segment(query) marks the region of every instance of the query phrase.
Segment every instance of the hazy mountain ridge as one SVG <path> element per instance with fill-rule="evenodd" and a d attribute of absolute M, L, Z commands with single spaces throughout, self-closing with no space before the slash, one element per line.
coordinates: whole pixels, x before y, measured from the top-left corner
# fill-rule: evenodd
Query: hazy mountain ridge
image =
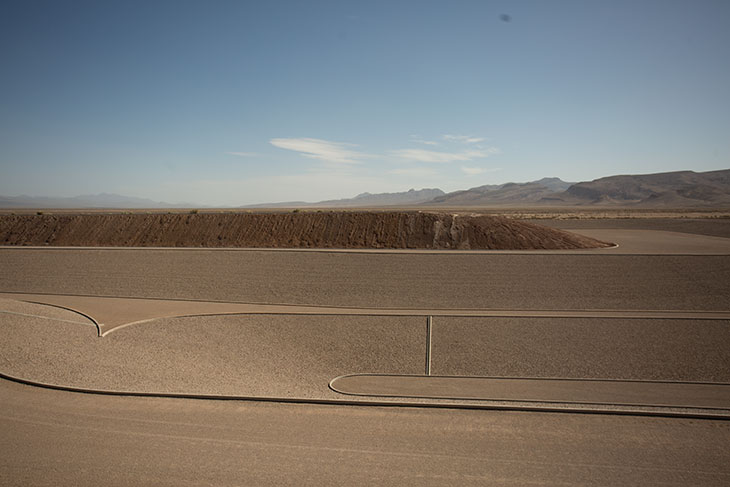
<path fill-rule="evenodd" d="M 145 198 L 132 197 L 110 193 L 101 193 L 96 195 L 84 195 L 72 197 L 43 197 L 23 195 L 17 196 L 0 196 L 0 207 L 7 208 L 133 208 L 137 209 L 146 208 L 185 208 L 202 206 L 186 203 L 179 203 L 175 204 L 160 202 Z"/>
<path fill-rule="evenodd" d="M 705 172 L 683 171 L 637 175 L 620 175 L 601 178 L 588 182 L 568 183 L 556 178 L 547 178 L 527 183 L 509 183 L 501 185 L 488 185 L 450 193 L 433 200 L 426 205 L 443 207 L 476 206 L 580 206 L 584 205 L 601 206 L 674 207 L 707 207 L 730 206 L 730 169 Z"/>
<path fill-rule="evenodd" d="M 362 193 L 352 198 L 310 202 L 296 201 L 250 205 L 242 208 L 341 208 L 402 206 L 457 207 L 484 206 L 616 206 L 659 207 L 730 207 L 730 169 L 704 172 L 684 171 L 637 175 L 620 175 L 601 178 L 589 182 L 569 183 L 555 177 L 524 183 L 510 183 L 480 186 L 469 189 L 446 193 L 437 188 L 427 188 L 396 193 Z M 74 197 L 64 197 L 0 196 L 0 208 L 131 208 L 204 208 L 205 205 L 190 203 L 171 204 L 150 199 L 131 197 L 115 194 L 102 193 L 97 195 L 86 195 Z"/>
<path fill-rule="evenodd" d="M 359 194 L 353 198 L 329 200 L 311 203 L 298 201 L 294 202 L 286 202 L 270 204 L 259 204 L 246 206 L 246 208 L 285 208 L 296 207 L 300 208 L 313 207 L 321 208 L 336 207 L 363 207 L 386 206 L 404 206 L 420 204 L 428 202 L 435 198 L 446 194 L 438 188 L 425 188 L 419 190 L 411 189 L 405 192 L 372 194 L 367 192 Z"/>
<path fill-rule="evenodd" d="M 536 203 L 558 191 L 568 189 L 573 183 L 563 181 L 558 178 L 544 178 L 537 181 L 522 183 L 507 183 L 499 185 L 486 185 L 460 191 L 453 192 L 436 198 L 426 204 L 430 205 L 459 206 L 506 205 Z"/>

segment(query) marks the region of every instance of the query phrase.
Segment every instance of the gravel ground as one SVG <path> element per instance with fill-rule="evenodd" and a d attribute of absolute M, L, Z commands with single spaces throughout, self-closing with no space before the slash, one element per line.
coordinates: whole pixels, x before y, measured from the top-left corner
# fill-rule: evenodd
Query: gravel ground
<path fill-rule="evenodd" d="M 568 318 L 478 318 L 434 317 L 433 322 L 432 359 L 432 373 L 436 375 L 577 378 L 717 382 L 730 383 L 730 320 L 699 320 Z"/>
<path fill-rule="evenodd" d="M 9 318 L 12 316 L 29 316 L 39 318 L 44 318 L 55 321 L 70 322 L 74 324 L 82 324 L 95 327 L 94 323 L 86 317 L 78 313 L 57 307 L 19 301 L 12 299 L 6 299 L 0 298 L 0 319 L 4 314 Z"/>
<path fill-rule="evenodd" d="M 398 398 L 341 395 L 329 390 L 328 383 L 337 376 L 352 374 L 424 375 L 426 362 L 426 326 L 423 317 L 256 315 L 167 318 L 125 328 L 101 339 L 90 324 L 59 320 L 73 316 L 39 317 L 56 313 L 55 308 L 30 305 L 39 316 L 25 314 L 0 314 L 0 327 L 6 339 L 0 344 L 0 369 L 4 374 L 28 380 L 84 389 L 123 391 L 358 401 L 402 401 Z M 728 352 L 720 345 L 727 342 L 727 322 L 692 322 L 684 319 L 679 327 L 669 327 L 670 334 L 660 332 L 661 323 L 646 323 L 642 320 L 613 320 L 610 327 L 603 326 L 606 320 L 576 320 L 567 330 L 562 319 L 438 318 L 434 323 L 432 349 L 432 374 L 437 375 L 470 375 L 686 380 L 695 381 L 727 379 Z M 432 399 L 412 397 L 405 400 L 410 403 L 470 404 L 474 405 L 556 407 L 556 403 L 523 403 L 506 400 Z M 675 407 L 623 406 L 623 410 L 699 412 Z M 617 407 L 564 404 L 560 407 L 613 410 Z M 626 333 L 637 326 L 648 333 Z M 14 304 L 6 300 L 2 309 L 10 309 Z"/>
<path fill-rule="evenodd" d="M 681 485 L 726 486 L 730 473 L 730 422 L 677 418 L 413 408 L 393 408 L 227 401 L 195 401 L 179 399 L 104 396 L 53 391 L 0 380 L 0 477 L 4 485 L 63 486 L 134 485 L 177 486 L 194 485 L 382 485 L 455 486 L 514 485 Z"/>
<path fill-rule="evenodd" d="M 338 396 L 329 390 L 328 382 L 339 375 L 362 372 L 406 374 L 423 374 L 425 367 L 425 319 L 413 317 L 372 317 L 249 315 L 165 319 L 125 328 L 103 338 L 97 338 L 93 327 L 21 315 L 7 315 L 0 323 L 5 339 L 0 347 L 2 373 L 35 381 L 92 389 L 285 397 L 331 398 Z"/>

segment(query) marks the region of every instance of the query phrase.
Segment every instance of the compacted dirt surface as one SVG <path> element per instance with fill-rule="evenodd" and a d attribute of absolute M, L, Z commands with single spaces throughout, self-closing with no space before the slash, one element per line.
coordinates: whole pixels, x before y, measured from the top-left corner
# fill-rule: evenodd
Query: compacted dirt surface
<path fill-rule="evenodd" d="M 0 215 L 0 245 L 181 247 L 324 248 L 451 249 L 483 249 L 506 250 L 599 248 L 611 245 L 594 239 L 560 230 L 498 216 L 467 216 L 413 211 L 409 212 L 338 212 L 258 213 L 150 214 Z"/>
<path fill-rule="evenodd" d="M 113 214 L 97 212 L 91 221 L 70 214 L 32 215 L 0 222 L 0 375 L 0 485 L 281 485 L 296 482 L 307 485 L 375 484 L 422 485 L 728 485 L 730 474 L 728 383 L 730 376 L 730 251 L 722 238 L 678 233 L 678 228 L 577 227 L 587 235 L 619 244 L 613 249 L 540 251 L 320 251 L 198 248 L 209 240 L 216 246 L 242 247 L 262 241 L 275 244 L 301 214 Z M 478 235 L 507 235 L 502 242 L 526 241 L 552 234 L 531 226 L 509 234 L 513 221 L 413 212 L 366 218 L 364 213 L 320 213 L 303 214 L 324 238 L 310 241 L 303 223 L 298 245 L 345 247 L 338 237 L 381 248 L 394 233 L 405 248 L 477 248 Z M 257 396 L 257 400 L 171 398 L 158 393 L 215 392 Z M 106 394 L 81 393 L 14 382 L 7 376 L 51 384 L 105 389 Z M 156 397 L 111 396 L 124 390 L 158 392 Z M 188 246 L 197 248 L 114 248 L 110 245 Z M 645 397 L 660 386 L 671 403 Z M 347 220 L 368 222 L 360 234 L 345 226 Z M 107 248 L 58 248 L 49 245 L 88 245 L 94 241 Z M 342 219 L 330 228 L 314 218 Z M 341 390 L 343 376 L 360 382 Z"/>

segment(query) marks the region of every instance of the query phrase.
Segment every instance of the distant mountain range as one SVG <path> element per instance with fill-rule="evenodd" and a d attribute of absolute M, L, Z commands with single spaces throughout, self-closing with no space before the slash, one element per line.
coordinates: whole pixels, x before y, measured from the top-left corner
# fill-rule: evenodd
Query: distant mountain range
<path fill-rule="evenodd" d="M 730 206 L 730 169 L 698 173 L 691 171 L 684 171 L 643 175 L 624 175 L 608 177 L 573 185 L 564 192 L 554 196 L 550 201 L 583 204 L 614 205 L 632 205 L 652 207 L 723 206 Z"/>
<path fill-rule="evenodd" d="M 128 208 L 132 209 L 151 208 L 182 208 L 201 207 L 198 205 L 185 203 L 175 204 L 154 201 L 150 199 L 133 197 L 107 193 L 101 193 L 96 195 L 86 195 L 71 197 L 41 197 L 21 195 L 12 197 L 0 196 L 0 208 L 72 208 L 76 209 L 87 208 Z"/>
<path fill-rule="evenodd" d="M 500 206 L 527 207 L 532 206 L 610 206 L 655 208 L 716 207 L 730 207 L 730 169 L 705 172 L 682 171 L 642 175 L 624 175 L 605 177 L 588 182 L 570 183 L 557 178 L 547 178 L 525 183 L 508 183 L 496 185 L 485 185 L 465 190 L 446 193 L 439 189 L 412 189 L 406 192 L 373 194 L 363 193 L 353 198 L 315 202 L 303 202 L 299 201 L 251 205 L 244 208 L 314 208 L 397 207 L 422 206 L 434 208 Z M 145 199 L 103 193 L 98 195 L 89 195 L 70 198 L 56 198 L 21 196 L 15 197 L 0 196 L 0 208 L 201 208 L 205 206 L 191 203 L 171 204 Z"/>
<path fill-rule="evenodd" d="M 499 185 L 486 185 L 466 190 L 453 192 L 437 197 L 426 203 L 430 206 L 471 206 L 524 204 L 541 202 L 544 198 L 568 189 L 573 183 L 565 182 L 558 178 L 544 178 L 540 180 L 526 183 L 507 183 Z"/>
<path fill-rule="evenodd" d="M 326 208 L 333 207 L 362 207 L 385 206 L 405 206 L 422 204 L 431 201 L 435 198 L 446 194 L 440 189 L 427 189 L 418 190 L 412 189 L 406 192 L 373 194 L 365 192 L 358 195 L 353 198 L 333 200 L 327 200 L 314 203 L 302 202 L 286 202 L 270 204 L 260 204 L 247 206 L 247 208 L 278 208 L 282 207 L 286 208 L 295 207 L 301 208 L 308 207 Z"/>
<path fill-rule="evenodd" d="M 447 207 L 474 206 L 584 206 L 660 207 L 673 208 L 696 207 L 730 207 L 730 170 L 722 170 L 701 173 L 686 171 L 640 175 L 624 175 L 605 177 L 589 182 L 567 183 L 557 178 L 547 178 L 527 183 L 510 183 L 493 186 L 484 186 L 446 194 L 430 201 L 425 205 Z"/>

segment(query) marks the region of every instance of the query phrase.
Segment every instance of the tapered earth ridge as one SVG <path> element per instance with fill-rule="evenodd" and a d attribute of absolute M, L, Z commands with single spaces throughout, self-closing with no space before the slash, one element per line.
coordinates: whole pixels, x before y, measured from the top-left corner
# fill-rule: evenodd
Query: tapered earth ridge
<path fill-rule="evenodd" d="M 268 213 L 80 214 L 2 215 L 0 219 L 0 245 L 57 246 L 187 247 L 288 248 L 398 249 L 473 249 L 496 250 L 565 249 L 599 248 L 612 245 L 594 239 L 560 230 L 498 216 L 466 215 L 432 212 L 314 212 Z"/>

